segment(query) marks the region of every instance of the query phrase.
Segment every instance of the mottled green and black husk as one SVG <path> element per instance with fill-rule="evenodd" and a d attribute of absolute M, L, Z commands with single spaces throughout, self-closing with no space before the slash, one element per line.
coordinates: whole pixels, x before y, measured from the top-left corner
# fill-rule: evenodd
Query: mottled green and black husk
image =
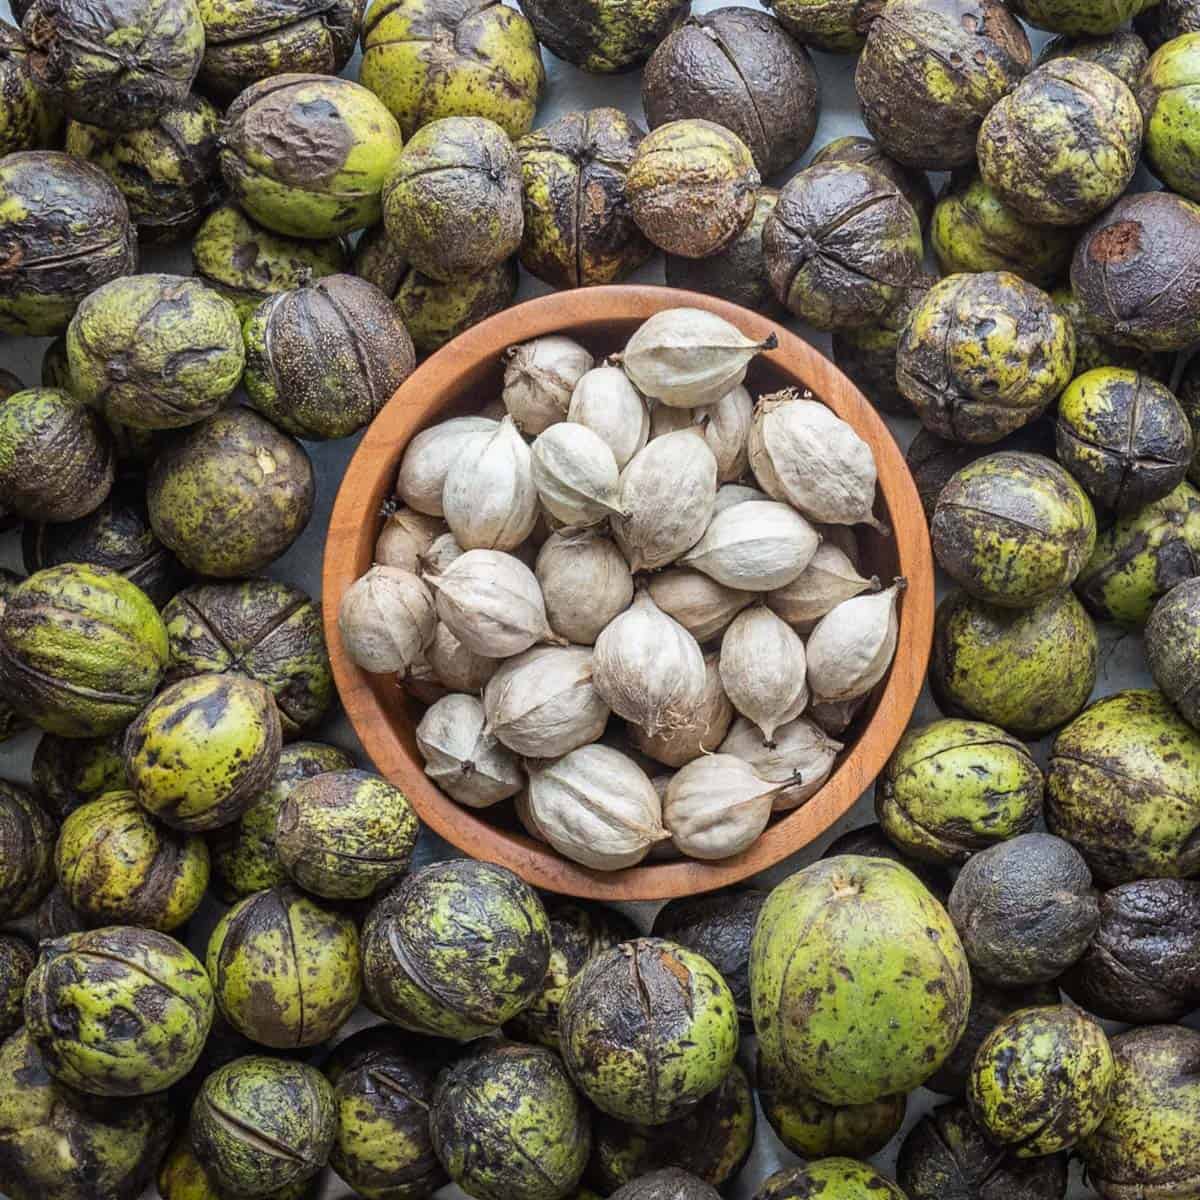
<path fill-rule="evenodd" d="M 61 123 L 61 112 L 53 99 L 40 91 L 30 78 L 27 67 L 28 48 L 19 30 L 6 22 L 0 21 L 0 133 L 0 157 L 15 152 L 47 148 L 53 143 Z M 19 19 L 14 7 L 13 17 Z"/>
<path fill-rule="evenodd" d="M 0 1040 L 5 1039 L 21 1026 L 23 1019 L 23 997 L 27 980 L 34 967 L 36 956 L 32 947 L 21 938 L 14 935 L 0 934 Z"/>
<path fill-rule="evenodd" d="M 891 841 L 878 823 L 872 823 L 846 832 L 829 844 L 821 858 L 828 859 L 845 855 L 888 859 L 902 865 L 915 874 L 937 899 L 944 904 L 948 898 L 951 887 L 951 878 L 943 868 L 913 859 Z"/>
<path fill-rule="evenodd" d="M 18 784 L 0 780 L 0 921 L 22 916 L 33 909 L 54 883 L 54 846 L 57 834 L 56 822 L 28 790 Z"/>
<path fill-rule="evenodd" d="M 609 0 L 582 0 L 568 5 L 556 0 L 526 0 L 522 7 L 532 24 L 539 41 L 555 55 L 589 72 L 608 73 L 629 70 L 644 62 L 663 38 L 686 16 L 690 8 L 690 0 L 647 0 L 634 6 L 613 3 Z"/>
<path fill-rule="evenodd" d="M 894 183 L 916 212 L 923 231 L 928 227 L 934 208 L 934 193 L 926 171 L 906 167 L 887 155 L 873 139 L 854 135 L 839 138 L 826 144 L 812 158 L 811 165 L 832 162 L 847 162 L 869 167 L 881 173 Z M 786 27 L 786 23 L 779 12 L 780 0 L 775 0 L 776 15 Z"/>
<path fill-rule="evenodd" d="M 1190 578 L 1172 588 L 1155 606 L 1146 625 L 1144 640 L 1146 655 L 1154 681 L 1192 727 L 1200 728 L 1200 580 Z"/>
<path fill-rule="evenodd" d="M 33 752 L 32 777 L 35 790 L 43 802 L 60 818 L 87 802 L 109 791 L 120 790 L 126 786 L 126 781 L 122 745 L 124 733 L 119 732 L 100 738 L 67 738 L 48 733 L 43 734 Z"/>
<path fill-rule="evenodd" d="M 626 1185 L 613 1194 L 612 1200 L 718 1200 L 720 1192 L 694 1175 L 677 1168 L 667 1168 L 642 1177 Z"/>
<path fill-rule="evenodd" d="M 1149 50 L 1146 43 L 1138 33 L 1125 30 L 1105 35 L 1060 35 L 1049 40 L 1041 50 L 1037 62 L 1039 66 L 1058 58 L 1069 57 L 1093 62 L 1111 71 L 1131 89 L 1135 88 L 1149 57 Z M 1159 6 L 1155 5 L 1151 12 L 1158 12 Z"/>
<path fill-rule="evenodd" d="M 830 1157 L 813 1163 L 779 1171 L 761 1184 L 754 1194 L 753 1200 L 822 1200 L 826 1197 L 841 1196 L 856 1196 L 871 1197 L 875 1200 L 907 1200 L 899 1188 L 866 1163 L 844 1157 Z"/>

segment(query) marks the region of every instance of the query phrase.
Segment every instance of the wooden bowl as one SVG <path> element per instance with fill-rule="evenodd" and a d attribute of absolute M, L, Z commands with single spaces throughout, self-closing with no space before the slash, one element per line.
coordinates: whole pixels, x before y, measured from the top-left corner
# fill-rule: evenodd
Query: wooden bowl
<path fill-rule="evenodd" d="M 405 792 L 423 821 L 449 842 L 474 857 L 508 867 L 531 884 L 553 892 L 605 900 L 657 900 L 704 892 L 741 881 L 805 847 L 848 811 L 877 776 L 907 726 L 926 673 L 933 629 L 934 583 L 931 552 L 921 503 L 900 451 L 880 418 L 850 381 L 815 349 L 763 316 L 707 296 L 660 287 L 612 286 L 548 295 L 502 312 L 462 335 L 418 367 L 370 426 L 347 470 L 334 506 L 325 551 L 323 590 L 325 630 L 338 689 L 355 731 L 380 772 Z M 523 834 L 509 804 L 481 812 L 461 806 L 442 793 L 425 774 L 413 735 L 420 708 L 409 702 L 392 677 L 366 674 L 349 659 L 338 634 L 337 613 L 345 589 L 370 567 L 383 503 L 391 496 L 401 454 L 415 433 L 448 417 L 477 411 L 500 394 L 505 348 L 551 332 L 569 335 L 599 354 L 615 352 L 641 322 L 660 310 L 680 306 L 703 308 L 719 314 L 758 340 L 776 332 L 779 348 L 754 360 L 747 383 L 754 394 L 804 385 L 853 426 L 872 448 L 880 475 L 877 510 L 894 529 L 889 539 L 857 526 L 866 570 L 886 580 L 902 574 L 909 583 L 900 603 L 898 649 L 892 669 L 873 697 L 868 719 L 859 718 L 856 737 L 823 788 L 802 807 L 775 819 L 758 841 L 743 854 L 713 864 L 689 860 L 651 863 L 607 874 L 580 867 Z"/>

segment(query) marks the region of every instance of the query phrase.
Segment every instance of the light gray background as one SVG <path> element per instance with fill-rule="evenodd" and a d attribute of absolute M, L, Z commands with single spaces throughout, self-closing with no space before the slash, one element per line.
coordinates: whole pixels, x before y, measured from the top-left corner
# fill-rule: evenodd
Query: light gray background
<path fill-rule="evenodd" d="M 308 444 L 319 477 L 316 509 L 309 527 L 289 552 L 266 573 L 319 593 L 323 545 L 333 500 L 357 438 L 338 442 Z M 566 112 L 615 105 L 645 124 L 640 99 L 640 73 L 614 77 L 590 76 L 544 52 L 549 83 L 535 123 L 542 126 Z M 853 83 L 853 58 L 814 53 L 822 88 L 820 124 L 810 150 L 788 175 L 805 164 L 815 151 L 839 136 L 866 133 L 859 117 Z M 1151 686 L 1139 638 L 1110 627 L 1101 630 L 1101 668 L 1096 697 L 1134 686 Z M 747 1200 L 761 1181 L 774 1170 L 798 1161 L 774 1137 L 763 1119 L 750 1161 L 728 1191 L 733 1200 Z M 812 846 L 761 877 L 759 882 L 768 887 L 819 856 L 826 845 L 841 833 L 874 820 L 871 794 L 867 794 L 844 820 Z M 39 382 L 41 358 L 49 339 L 1 338 L 0 365 L 30 385 Z M 37 734 L 29 732 L 0 745 L 0 777 L 26 781 Z M 144 254 L 141 269 L 191 273 L 187 247 Z M 316 735 L 356 752 L 365 766 L 369 762 L 341 713 Z M 190 923 L 189 941 L 201 955 L 217 910 L 211 905 Z M 22 570 L 19 534 L 0 534 L 0 565 Z M 418 851 L 418 864 L 455 853 L 435 835 L 425 832 Z M 942 1097 L 920 1090 L 911 1098 L 905 1129 Z M 919 426 L 915 420 L 886 419 L 900 447 L 905 449 Z M 329 1171 L 320 1194 L 323 1200 L 348 1196 L 349 1190 Z M 658 904 L 622 906 L 647 930 Z M 663 283 L 661 260 L 652 262 L 634 277 L 637 282 Z M 519 299 L 527 299 L 551 290 L 523 273 Z M 940 716 L 926 690 L 913 719 L 921 722 Z M 794 323 L 812 344 L 828 354 L 830 337 Z M 1069 1200 L 1095 1196 L 1082 1182 L 1075 1164 Z M 891 1174 L 899 1138 L 873 1161 Z M 720 0 L 694 0 L 696 12 L 721 7 Z M 742 1045 L 742 1059 L 748 1067 L 753 1061 L 752 1042 Z M 362 1011 L 348 1029 L 375 1021 Z M 450 1187 L 439 1195 L 460 1200 L 462 1192 Z M 1035 32 L 1030 35 L 1036 51 L 1047 38 Z M 10 17 L 8 0 L 0 0 L 0 16 Z M 357 56 L 345 74 L 357 78 Z M 1043 760 L 1046 744 L 1034 748 Z M 750 7 L 764 7 L 755 0 L 745 0 Z M 781 186 L 787 175 L 770 181 Z M 1145 176 L 1145 187 L 1156 186 Z"/>

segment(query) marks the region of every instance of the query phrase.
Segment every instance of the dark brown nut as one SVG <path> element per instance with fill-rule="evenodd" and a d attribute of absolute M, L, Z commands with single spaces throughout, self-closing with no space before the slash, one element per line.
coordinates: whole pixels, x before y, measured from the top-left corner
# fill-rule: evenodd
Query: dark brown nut
<path fill-rule="evenodd" d="M 26 788 L 0 780 L 0 922 L 22 916 L 34 908 L 54 883 L 54 847 L 57 830 L 56 822 Z"/>
<path fill-rule="evenodd" d="M 1119 345 L 1095 333 L 1089 325 L 1083 308 L 1067 285 L 1050 293 L 1056 306 L 1072 324 L 1076 338 L 1075 376 L 1079 376 L 1098 367 L 1119 367 L 1133 370 L 1168 385 L 1173 377 L 1176 357 L 1173 353 L 1147 351 L 1131 346 Z M 1186 370 L 1179 391 L 1179 399 L 1187 411 L 1187 403 L 1184 397 L 1188 375 Z"/>
<path fill-rule="evenodd" d="M 1166 42 L 1188 33 L 1200 32 L 1200 2 L 1196 0 L 1161 0 L 1158 4 L 1148 7 L 1137 16 L 1134 23 L 1136 31 L 1144 38 L 1150 51 L 1155 51 Z"/>
<path fill-rule="evenodd" d="M 828 143 L 813 156 L 810 165 L 818 165 L 829 162 L 849 162 L 875 169 L 892 181 L 912 206 L 917 215 L 923 230 L 928 226 L 934 207 L 934 192 L 926 172 L 904 166 L 883 152 L 879 144 L 872 139 L 860 136 L 845 136 Z"/>
<path fill-rule="evenodd" d="M 1064 56 L 1093 62 L 1109 70 L 1130 88 L 1134 89 L 1149 58 L 1149 49 L 1140 35 L 1130 31 L 1120 31 L 1100 36 L 1077 36 L 1061 35 L 1053 38 L 1045 44 L 1037 60 L 1039 66 Z M 1160 7 L 1167 7 L 1170 0 L 1163 4 L 1154 6 L 1150 11 L 1151 15 L 1159 12 Z"/>
<path fill-rule="evenodd" d="M 4 114 L 0 127 L 0 156 L 19 151 L 48 148 L 53 144 L 62 121 L 61 111 L 54 99 L 39 90 L 30 78 L 26 63 L 28 48 L 19 30 L 6 22 L 0 21 L 0 109 Z M 13 4 L 13 18 L 19 21 L 20 17 Z"/>
<path fill-rule="evenodd" d="M 689 13 L 691 0 L 642 0 L 632 5 L 620 0 L 522 0 L 521 7 L 532 24 L 538 40 L 556 56 L 592 73 L 612 73 L 632 69 L 646 60 L 658 44 Z"/>

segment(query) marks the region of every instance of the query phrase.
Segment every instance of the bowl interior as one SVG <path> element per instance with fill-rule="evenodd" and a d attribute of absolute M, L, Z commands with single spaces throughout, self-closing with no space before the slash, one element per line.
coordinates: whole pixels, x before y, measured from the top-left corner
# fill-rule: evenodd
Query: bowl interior
<path fill-rule="evenodd" d="M 853 385 L 814 349 L 762 316 L 708 297 L 655 287 L 611 287 L 545 297 L 511 309 L 473 329 L 427 361 L 398 391 L 367 432 L 347 471 L 335 505 L 326 547 L 324 591 L 326 629 L 339 690 L 351 722 L 378 769 L 406 793 L 425 822 L 464 853 L 509 867 L 538 887 L 573 895 L 613 900 L 662 899 L 705 891 L 737 882 L 774 864 L 810 843 L 847 811 L 877 775 L 907 724 L 924 678 L 933 630 L 933 570 L 923 511 L 901 453 L 881 420 Z M 414 434 L 449 417 L 474 413 L 500 396 L 506 347 L 553 331 L 584 343 L 597 358 L 617 352 L 646 317 L 664 308 L 686 305 L 716 311 L 755 339 L 776 332 L 781 344 L 753 361 L 746 383 L 754 397 L 787 388 L 807 388 L 856 428 L 874 452 L 880 479 L 875 512 L 893 529 L 890 537 L 856 525 L 862 573 L 888 581 L 902 574 L 909 583 L 900 605 L 900 634 L 894 666 L 843 739 L 848 745 L 821 791 L 800 808 L 777 816 L 757 843 L 742 854 L 720 862 L 654 861 L 618 872 L 597 872 L 575 865 L 522 832 L 510 802 L 477 813 L 446 797 L 425 775 L 413 733 L 424 707 L 411 701 L 391 677 L 367 675 L 349 661 L 336 630 L 336 613 L 344 589 L 370 567 L 376 537 L 404 447 Z"/>

